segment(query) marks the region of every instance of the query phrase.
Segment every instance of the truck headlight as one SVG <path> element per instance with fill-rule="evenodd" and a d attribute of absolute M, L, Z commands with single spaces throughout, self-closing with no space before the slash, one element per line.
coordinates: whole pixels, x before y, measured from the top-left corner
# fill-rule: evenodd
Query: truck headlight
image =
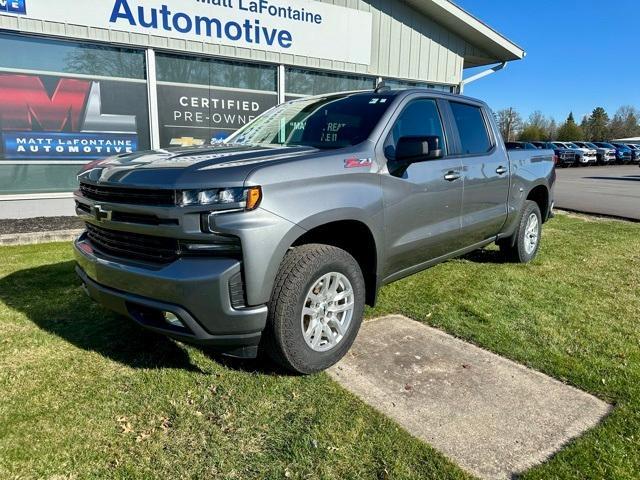
<path fill-rule="evenodd" d="M 180 206 L 216 206 L 227 207 L 230 209 L 236 209 L 255 210 L 260 204 L 262 197 L 262 191 L 260 187 L 250 187 L 248 188 L 228 188 L 178 191 L 176 197 L 177 204 Z"/>

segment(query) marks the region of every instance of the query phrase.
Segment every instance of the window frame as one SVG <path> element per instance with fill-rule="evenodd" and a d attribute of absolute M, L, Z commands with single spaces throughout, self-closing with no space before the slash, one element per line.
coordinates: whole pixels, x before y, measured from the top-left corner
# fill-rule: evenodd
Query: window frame
<path fill-rule="evenodd" d="M 490 120 L 487 116 L 487 108 L 483 104 L 462 99 L 446 99 L 447 109 L 450 116 L 450 125 L 454 133 L 455 145 L 455 152 L 449 158 L 463 158 L 484 157 L 488 157 L 493 155 L 497 149 L 498 143 Z M 462 153 L 462 141 L 460 133 L 451 104 L 455 103 L 477 108 L 480 110 L 484 125 L 491 147 L 487 152 L 481 153 Z"/>
<path fill-rule="evenodd" d="M 386 124 L 381 127 L 381 132 L 375 146 L 375 151 L 378 158 L 384 159 L 386 166 L 391 160 L 385 155 L 384 148 L 389 135 L 391 134 L 396 122 L 405 110 L 408 105 L 414 101 L 421 100 L 431 100 L 435 102 L 442 127 L 445 154 L 440 158 L 422 162 L 427 163 L 452 158 L 451 153 L 451 139 L 453 133 L 450 128 L 450 122 L 448 118 L 449 113 L 446 109 L 446 99 L 439 95 L 435 90 L 433 94 L 417 93 L 410 94 L 401 99 L 396 107 L 388 112 L 388 118 Z"/>

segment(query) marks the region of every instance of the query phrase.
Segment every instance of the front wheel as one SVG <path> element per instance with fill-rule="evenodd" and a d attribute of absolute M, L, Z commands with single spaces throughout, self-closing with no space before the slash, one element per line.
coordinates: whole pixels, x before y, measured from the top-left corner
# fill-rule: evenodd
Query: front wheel
<path fill-rule="evenodd" d="M 514 236 L 499 242 L 500 249 L 507 259 L 516 263 L 528 263 L 534 259 L 539 251 L 542 228 L 542 216 L 539 206 L 534 201 L 526 200 L 517 231 Z"/>
<path fill-rule="evenodd" d="M 365 283 L 359 264 L 348 252 L 332 246 L 317 244 L 309 244 L 292 249 L 285 257 L 280 267 L 269 307 L 268 322 L 264 345 L 267 355 L 287 369 L 300 374 L 310 374 L 325 370 L 339 361 L 348 351 L 356 337 L 362 321 L 365 301 Z"/>

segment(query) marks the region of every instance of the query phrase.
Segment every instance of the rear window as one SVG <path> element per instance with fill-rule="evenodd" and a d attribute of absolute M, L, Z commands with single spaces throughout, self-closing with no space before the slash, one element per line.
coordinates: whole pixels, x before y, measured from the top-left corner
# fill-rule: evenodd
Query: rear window
<path fill-rule="evenodd" d="M 457 127 L 459 132 L 461 144 L 461 153 L 465 155 L 480 155 L 489 152 L 493 146 L 488 133 L 486 123 L 481 108 L 471 105 L 455 102 L 451 102 L 451 107 Z"/>

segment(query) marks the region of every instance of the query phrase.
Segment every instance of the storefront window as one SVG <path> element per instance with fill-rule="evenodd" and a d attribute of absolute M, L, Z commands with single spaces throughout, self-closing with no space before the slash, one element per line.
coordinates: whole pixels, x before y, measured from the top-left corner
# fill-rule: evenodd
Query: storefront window
<path fill-rule="evenodd" d="M 72 191 L 76 172 L 83 164 L 99 158 L 150 148 L 149 121 L 144 53 L 135 50 L 23 37 L 18 35 L 0 34 L 0 123 L 0 195 L 14 193 Z"/>
<path fill-rule="evenodd" d="M 375 86 L 375 77 L 346 75 L 334 73 L 293 68 L 286 69 L 286 84 L 287 94 L 291 94 L 296 96 L 309 95 L 318 95 L 327 93 L 373 89 Z"/>
<path fill-rule="evenodd" d="M 411 88 L 419 87 L 422 88 L 428 88 L 440 91 L 451 92 L 451 86 L 447 85 L 432 84 L 425 82 L 419 82 L 389 79 L 384 80 L 386 86 L 394 89 Z"/>
<path fill-rule="evenodd" d="M 213 140 L 225 138 L 263 112 L 277 104 L 277 70 L 274 66 L 232 62 L 214 59 L 157 54 L 158 101 L 161 147 L 192 146 L 208 144 Z"/>
<path fill-rule="evenodd" d="M 0 40 L 2 47 L 0 51 L 0 68 L 46 72 L 115 77 L 144 80 L 146 77 L 144 52 L 128 49 L 64 41 L 48 40 L 8 34 L 0 34 Z"/>

